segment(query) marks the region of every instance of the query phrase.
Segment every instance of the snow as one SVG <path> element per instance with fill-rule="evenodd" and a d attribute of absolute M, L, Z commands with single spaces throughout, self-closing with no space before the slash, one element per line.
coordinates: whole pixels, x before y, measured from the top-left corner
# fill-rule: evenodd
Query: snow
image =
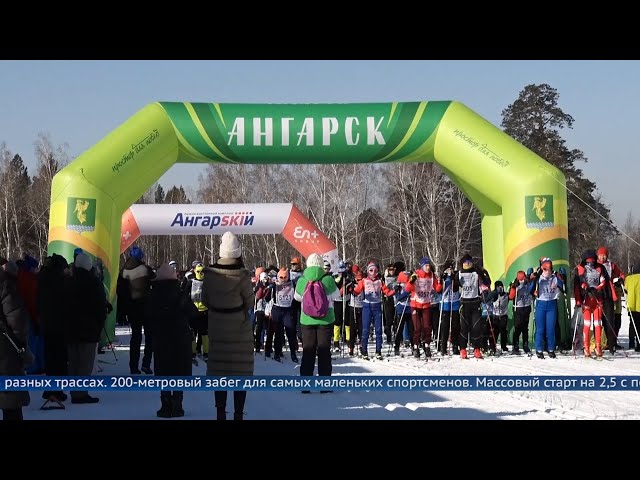
<path fill-rule="evenodd" d="M 339 391 L 329 394 L 314 393 L 307 395 L 294 391 L 268 392 L 248 392 L 245 420 L 316 420 L 343 419 L 366 420 L 454 419 L 640 419 L 640 392 L 628 391 Z M 457 357 L 436 357 L 428 362 L 411 358 L 405 350 L 405 358 L 391 356 L 381 361 L 367 361 L 355 358 L 333 358 L 333 376 L 364 375 L 394 376 L 467 375 L 586 375 L 640 376 L 640 352 L 617 352 L 611 361 L 599 362 L 581 357 L 581 353 L 542 360 L 535 357 L 505 355 L 498 357 L 487 357 L 483 360 L 462 360 Z M 66 410 L 41 411 L 41 392 L 31 391 L 31 405 L 24 409 L 25 419 L 52 420 L 78 420 L 82 419 L 115 420 L 157 419 L 155 412 L 160 406 L 159 392 L 92 392 L 101 402 L 90 405 L 74 405 L 66 401 Z M 128 343 L 130 331 L 127 327 L 118 327 L 116 334 L 121 344 L 116 347 L 117 362 L 110 350 L 98 357 L 102 375 L 128 375 Z M 216 418 L 212 392 L 188 392 L 184 394 L 185 420 L 203 420 Z M 256 354 L 255 375 L 299 375 L 299 365 L 292 363 L 286 351 L 282 364 Z M 627 313 L 623 311 L 620 344 L 627 346 L 629 325 Z M 200 359 L 199 366 L 193 368 L 193 375 L 205 375 L 206 368 Z M 233 404 L 230 392 L 227 408 L 228 418 L 232 418 Z M 383 352 L 386 356 L 388 348 L 385 344 Z"/>

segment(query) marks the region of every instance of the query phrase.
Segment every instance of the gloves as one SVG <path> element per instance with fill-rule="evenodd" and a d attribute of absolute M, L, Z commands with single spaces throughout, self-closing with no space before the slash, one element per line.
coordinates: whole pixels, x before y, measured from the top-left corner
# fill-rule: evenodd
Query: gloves
<path fill-rule="evenodd" d="M 415 283 L 416 279 L 417 281 L 417 276 L 414 272 L 410 277 L 409 281 L 411 284 Z"/>
<path fill-rule="evenodd" d="M 511 283 L 510 288 L 517 289 L 518 285 L 519 287 L 519 282 L 517 280 L 517 279 L 515 280 Z"/>

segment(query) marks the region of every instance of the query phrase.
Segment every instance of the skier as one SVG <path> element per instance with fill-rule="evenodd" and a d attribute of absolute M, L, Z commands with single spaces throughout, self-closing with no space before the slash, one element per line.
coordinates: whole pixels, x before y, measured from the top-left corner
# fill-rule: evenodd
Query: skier
<path fill-rule="evenodd" d="M 535 287 L 535 283 L 529 280 L 524 271 L 521 270 L 516 273 L 516 279 L 510 284 L 509 298 L 513 303 L 514 332 L 513 335 L 513 354 L 519 355 L 519 339 L 521 332 L 523 336 L 523 349 L 526 354 L 530 352 L 528 344 L 529 333 L 528 332 L 529 321 L 531 313 L 532 294 Z"/>
<path fill-rule="evenodd" d="M 630 273 L 625 279 L 625 285 L 627 294 L 626 303 L 629 319 L 629 349 L 635 349 L 636 352 L 640 352 L 640 343 L 637 343 L 640 329 L 640 259 L 636 259 L 630 269 Z"/>
<path fill-rule="evenodd" d="M 448 341 L 451 341 L 453 355 L 460 354 L 459 344 L 460 334 L 460 316 L 459 312 L 460 306 L 459 276 L 457 271 L 454 271 L 454 267 L 453 262 L 447 262 L 443 267 L 443 272 L 441 275 L 441 282 L 443 285 L 443 293 L 441 302 L 442 316 L 442 333 L 440 336 L 442 344 L 440 350 L 443 354 L 447 354 Z"/>
<path fill-rule="evenodd" d="M 414 347 L 412 339 L 413 335 L 413 326 L 411 314 L 410 297 L 410 293 L 404 289 L 409 281 L 410 272 L 402 272 L 397 275 L 397 282 L 395 286 L 395 297 L 396 303 L 395 312 L 397 320 L 394 354 L 400 356 L 400 344 L 403 338 L 408 342 L 413 352 Z M 404 337 L 405 325 L 409 329 L 406 337 Z"/>
<path fill-rule="evenodd" d="M 431 296 L 432 289 L 441 292 L 442 286 L 435 274 L 433 266 L 428 258 L 422 257 L 420 264 L 420 269 L 417 270 L 410 276 L 408 284 L 404 287 L 406 291 L 412 294 L 411 298 L 412 318 L 414 329 L 414 334 L 413 341 L 415 348 L 413 353 L 415 358 L 420 358 L 420 347 L 421 345 L 427 358 L 431 356 L 430 345 L 432 338 L 432 322 L 430 306 Z"/>
<path fill-rule="evenodd" d="M 542 259 L 540 271 L 533 273 L 530 279 L 535 282 L 534 294 L 536 298 L 534 319 L 536 328 L 535 340 L 536 350 L 536 356 L 541 359 L 544 359 L 544 342 L 545 336 L 547 342 L 546 346 L 548 354 L 550 358 L 556 358 L 555 351 L 556 342 L 555 333 L 558 311 L 557 300 L 559 293 L 559 289 L 563 289 L 564 281 L 561 274 L 553 271 L 553 265 L 551 259 L 547 257 Z"/>
<path fill-rule="evenodd" d="M 271 313 L 271 318 L 267 344 L 265 348 L 265 353 L 270 352 L 271 348 L 272 337 L 275 333 L 275 351 L 274 360 L 281 361 L 285 330 L 289 344 L 291 359 L 294 363 L 298 363 L 297 353 L 297 342 L 295 324 L 292 317 L 292 305 L 294 294 L 293 282 L 289 280 L 288 269 L 282 268 L 278 273 L 276 283 L 270 286 L 274 302 Z"/>
<path fill-rule="evenodd" d="M 358 282 L 354 289 L 354 294 L 357 295 L 364 292 L 364 296 L 362 314 L 362 329 L 361 352 L 363 358 L 368 359 L 368 344 L 370 324 L 373 320 L 375 330 L 376 342 L 376 358 L 382 360 L 382 313 L 381 306 L 382 294 L 389 296 L 393 295 L 394 291 L 389 289 L 381 280 L 378 267 L 372 260 L 367 266 L 367 276 Z"/>
<path fill-rule="evenodd" d="M 623 288 L 625 275 L 616 264 L 610 261 L 608 257 L 609 253 L 607 247 L 601 247 L 596 251 L 598 262 L 604 266 L 611 281 L 617 300 L 613 301 L 612 291 L 606 288 L 603 303 L 603 320 L 608 340 L 608 346 L 611 353 L 613 354 L 617 348 L 621 348 L 618 341 L 618 336 L 621 325 L 621 315 Z"/>
<path fill-rule="evenodd" d="M 505 292 L 503 282 L 499 281 L 495 281 L 495 290 L 491 292 L 491 300 L 493 303 L 493 318 L 492 316 L 495 337 L 496 341 L 500 336 L 502 354 L 508 352 L 507 343 L 507 329 L 508 319 L 507 312 L 509 300 L 509 296 L 507 292 Z"/>
<path fill-rule="evenodd" d="M 301 262 L 299 257 L 293 257 L 290 262 L 289 277 L 293 284 L 295 289 L 298 280 L 302 275 L 302 267 Z M 292 315 L 295 322 L 298 342 L 298 345 L 302 345 L 302 336 L 300 319 L 301 311 L 301 303 L 294 299 L 292 305 Z"/>
<path fill-rule="evenodd" d="M 333 349 L 334 353 L 340 353 L 340 340 L 350 342 L 351 329 L 348 319 L 348 309 L 346 305 L 346 299 L 347 295 L 346 290 L 353 285 L 354 279 L 351 272 L 347 271 L 347 266 L 345 261 L 338 262 L 338 273 L 333 276 L 340 294 L 340 298 L 334 302 L 334 306 L 335 320 L 333 332 Z M 344 329 L 344 336 L 343 333 L 343 327 Z"/>
<path fill-rule="evenodd" d="M 391 344 L 393 340 L 391 337 L 394 319 L 395 318 L 394 311 L 395 307 L 394 302 L 395 301 L 393 296 L 385 296 L 383 299 L 383 317 L 384 331 L 386 338 L 387 344 Z M 397 283 L 397 279 L 398 273 L 395 268 L 395 264 L 389 264 L 384 272 L 384 284 L 391 290 L 395 290 L 395 286 Z"/>
<path fill-rule="evenodd" d="M 259 275 L 259 280 L 254 288 L 255 300 L 255 306 L 254 308 L 256 321 L 254 338 L 255 352 L 259 353 L 263 347 L 264 332 L 265 324 L 265 311 L 267 303 L 270 302 L 272 291 L 269 286 L 268 276 L 266 272 L 261 272 Z M 268 333 L 268 325 L 266 325 L 267 331 Z"/>
<path fill-rule="evenodd" d="M 354 276 L 354 281 L 351 286 L 347 287 L 347 292 L 351 293 L 349 302 L 350 314 L 351 338 L 349 342 L 349 355 L 354 357 L 354 350 L 356 339 L 361 340 L 363 336 L 362 315 L 364 295 L 364 291 L 357 294 L 354 293 L 355 285 L 361 281 L 363 277 L 358 265 L 352 265 L 352 272 Z"/>
<path fill-rule="evenodd" d="M 584 322 L 583 332 L 584 352 L 585 357 L 591 357 L 590 346 L 590 327 L 593 322 L 594 328 L 596 358 L 602 358 L 602 304 L 605 294 L 605 288 L 608 288 L 607 276 L 605 267 L 596 261 L 597 255 L 594 250 L 587 250 L 583 255 L 581 264 L 577 265 L 574 274 L 574 295 L 576 302 L 576 307 L 582 306 Z"/>
<path fill-rule="evenodd" d="M 462 359 L 467 359 L 467 347 L 469 335 L 474 349 L 474 357 L 478 359 L 483 359 L 481 351 L 483 339 L 483 327 L 480 308 L 481 301 L 480 297 L 481 293 L 487 290 L 491 282 L 485 270 L 474 265 L 473 259 L 470 254 L 465 254 L 461 260 L 461 269 L 458 275 L 461 292 L 460 322 L 461 326 L 460 341 L 460 355 Z"/>
<path fill-rule="evenodd" d="M 202 290 L 204 278 L 204 266 L 201 263 L 194 268 L 194 274 L 187 282 L 185 289 L 188 293 L 190 298 L 197 310 L 197 314 L 193 315 L 190 319 L 190 325 L 192 333 L 192 363 L 197 366 L 198 364 L 196 357 L 197 353 L 197 340 L 200 336 L 200 340 L 202 352 L 202 358 L 206 363 L 208 360 L 209 347 L 208 326 L 208 314 L 206 305 L 202 301 Z"/>

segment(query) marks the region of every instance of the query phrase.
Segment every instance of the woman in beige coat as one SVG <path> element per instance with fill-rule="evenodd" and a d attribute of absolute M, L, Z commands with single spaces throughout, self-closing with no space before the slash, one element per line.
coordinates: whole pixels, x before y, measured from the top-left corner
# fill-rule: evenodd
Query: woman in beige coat
<path fill-rule="evenodd" d="M 254 306 L 254 295 L 249 272 L 244 267 L 241 257 L 242 252 L 239 240 L 232 232 L 226 232 L 222 237 L 220 249 L 220 258 L 217 263 L 205 269 L 202 296 L 202 301 L 208 308 L 209 353 L 207 376 L 252 376 L 254 371 L 254 341 L 252 324 L 249 317 L 249 310 Z M 218 420 L 226 420 L 227 391 L 214 391 Z M 247 391 L 234 391 L 234 420 L 242 420 Z"/>

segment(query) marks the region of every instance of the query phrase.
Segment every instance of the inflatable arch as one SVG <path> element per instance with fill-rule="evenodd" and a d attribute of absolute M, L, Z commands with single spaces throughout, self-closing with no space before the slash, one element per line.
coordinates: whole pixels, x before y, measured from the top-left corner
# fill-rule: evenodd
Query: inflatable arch
<path fill-rule="evenodd" d="M 561 172 L 459 102 L 451 101 L 424 101 L 360 104 L 237 104 L 160 102 L 146 106 L 59 172 L 52 182 L 49 231 L 49 254 L 58 253 L 71 260 L 74 248 L 80 247 L 95 257 L 101 258 L 105 268 L 105 285 L 114 299 L 119 260 L 122 214 L 176 162 L 269 163 L 317 163 L 436 162 L 479 209 L 482 215 L 483 262 L 493 279 L 513 279 L 517 271 L 537 264 L 542 255 L 550 257 L 556 265 L 568 265 L 567 201 L 564 177 Z"/>
<path fill-rule="evenodd" d="M 275 203 L 268 204 L 133 204 L 122 217 L 120 249 L 121 254 L 142 235 L 221 235 L 228 230 L 236 234 L 280 234 L 299 252 L 306 258 L 313 253 L 318 253 L 331 263 L 334 272 L 339 261 L 337 246 L 329 239 L 292 203 Z"/>

